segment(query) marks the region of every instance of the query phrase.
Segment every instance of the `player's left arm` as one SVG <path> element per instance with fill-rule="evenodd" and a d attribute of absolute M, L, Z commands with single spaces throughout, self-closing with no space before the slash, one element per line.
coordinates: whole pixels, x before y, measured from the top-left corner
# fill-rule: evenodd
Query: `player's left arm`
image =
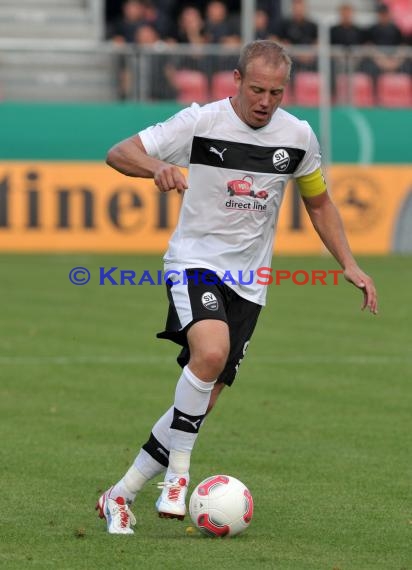
<path fill-rule="evenodd" d="M 377 314 L 377 298 L 376 289 L 372 278 L 362 271 L 354 258 L 346 237 L 341 217 L 336 207 L 330 198 L 320 169 L 309 175 L 297 179 L 298 186 L 308 214 L 315 229 L 325 245 L 341 266 L 344 271 L 344 276 L 346 280 L 352 283 L 362 291 L 364 296 L 362 309 L 368 308 L 373 314 Z"/>

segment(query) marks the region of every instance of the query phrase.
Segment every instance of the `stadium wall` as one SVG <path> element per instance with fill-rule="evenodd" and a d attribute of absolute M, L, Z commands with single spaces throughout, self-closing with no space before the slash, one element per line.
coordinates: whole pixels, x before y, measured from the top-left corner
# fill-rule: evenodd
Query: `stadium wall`
<path fill-rule="evenodd" d="M 0 106 L 0 251 L 92 251 L 163 252 L 176 221 L 181 197 L 174 193 L 166 195 L 157 192 L 152 181 L 124 177 L 103 164 L 106 152 L 116 142 L 149 125 L 166 118 L 181 108 L 175 104 L 138 105 L 128 104 L 77 105 L 71 104 L 16 104 L 4 102 Z M 326 175 L 334 198 L 342 214 L 351 244 L 355 252 L 380 254 L 392 251 L 412 251 L 412 175 L 410 138 L 411 126 L 411 112 L 405 110 L 341 108 L 333 109 L 331 118 L 332 138 L 332 165 Z M 276 248 L 279 253 L 319 253 L 322 248 L 295 192 L 292 188 L 287 191 L 280 217 Z M 318 133 L 319 114 L 317 109 L 293 108 L 292 112 L 308 121 Z"/>

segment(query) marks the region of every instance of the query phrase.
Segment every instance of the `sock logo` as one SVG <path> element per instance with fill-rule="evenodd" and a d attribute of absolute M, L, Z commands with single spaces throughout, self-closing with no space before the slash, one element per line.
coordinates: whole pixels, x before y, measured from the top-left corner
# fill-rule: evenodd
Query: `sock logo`
<path fill-rule="evenodd" d="M 188 433 L 197 434 L 200 428 L 205 415 L 194 415 L 186 414 L 176 408 L 174 410 L 174 418 L 170 427 L 170 428 Z"/>
<path fill-rule="evenodd" d="M 186 422 L 187 422 L 192 425 L 195 430 L 198 431 L 200 427 L 200 424 L 202 420 L 200 419 L 197 420 L 192 422 L 187 418 L 183 416 L 179 416 L 178 419 L 179 420 Z M 199 424 L 199 425 L 196 424 L 200 423 Z"/>

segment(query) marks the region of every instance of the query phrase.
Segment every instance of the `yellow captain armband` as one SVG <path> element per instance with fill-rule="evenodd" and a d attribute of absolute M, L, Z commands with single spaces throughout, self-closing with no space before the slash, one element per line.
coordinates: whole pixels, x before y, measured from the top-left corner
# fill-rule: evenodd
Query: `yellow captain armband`
<path fill-rule="evenodd" d="M 319 168 L 312 173 L 296 178 L 296 180 L 301 196 L 306 197 L 311 197 L 316 196 L 326 191 L 326 184 L 321 168 Z"/>

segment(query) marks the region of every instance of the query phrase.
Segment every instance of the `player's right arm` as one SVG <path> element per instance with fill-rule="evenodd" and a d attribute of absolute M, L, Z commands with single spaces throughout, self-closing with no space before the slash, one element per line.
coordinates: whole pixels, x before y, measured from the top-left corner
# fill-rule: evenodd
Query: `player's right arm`
<path fill-rule="evenodd" d="M 135 135 L 118 143 L 110 149 L 107 155 L 106 163 L 116 170 L 127 176 L 146 178 L 153 178 L 156 185 L 160 191 L 165 192 L 175 189 L 179 192 L 184 191 L 187 187 L 187 182 L 185 177 L 177 166 L 163 161 L 148 155 L 141 139 L 139 135 Z"/>

